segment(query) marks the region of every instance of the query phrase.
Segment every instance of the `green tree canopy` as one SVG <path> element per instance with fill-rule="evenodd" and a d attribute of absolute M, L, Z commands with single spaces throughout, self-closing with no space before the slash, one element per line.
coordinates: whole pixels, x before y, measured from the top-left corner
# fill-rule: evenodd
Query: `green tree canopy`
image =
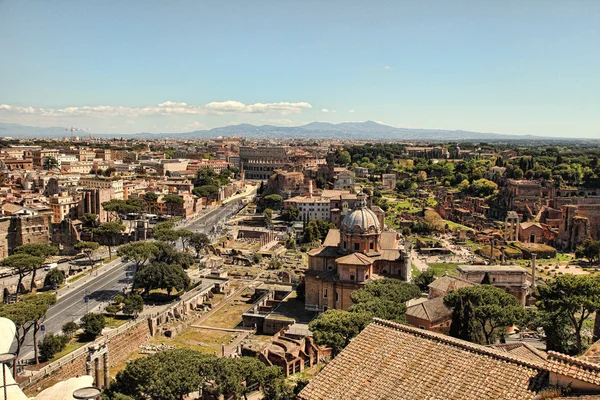
<path fill-rule="evenodd" d="M 562 315 L 566 316 L 569 323 L 575 334 L 577 353 L 583 352 L 582 335 L 582 330 L 584 322 L 590 315 L 600 309 L 600 280 L 597 276 L 564 274 L 557 277 L 545 286 L 538 286 L 536 298 L 538 299 L 537 306 L 540 311 L 552 315 Z"/>
<path fill-rule="evenodd" d="M 165 289 L 170 296 L 173 290 L 184 290 L 189 286 L 190 280 L 189 278 L 181 266 L 177 264 L 172 264 L 170 265 L 163 262 L 153 262 L 136 274 L 135 281 L 135 286 L 139 286 L 144 287 L 146 296 L 152 289 Z"/>
<path fill-rule="evenodd" d="M 428 268 L 428 269 L 417 274 L 413 279 L 413 283 L 417 285 L 422 292 L 428 291 L 428 285 L 432 283 L 436 278 L 435 272 L 432 268 Z"/>
<path fill-rule="evenodd" d="M 93 229 L 92 232 L 95 236 L 99 236 L 107 245 L 109 250 L 109 257 L 112 257 L 112 247 L 114 244 L 116 239 L 121 233 L 125 231 L 126 227 L 122 223 L 118 222 L 107 222 L 102 224 L 98 227 Z"/>
<path fill-rule="evenodd" d="M 335 355 L 339 353 L 349 342 L 369 324 L 372 318 L 371 314 L 364 312 L 349 312 L 341 310 L 328 310 L 310 322 L 309 327 L 317 344 L 324 345 L 331 347 Z"/>
<path fill-rule="evenodd" d="M 292 206 L 283 210 L 281 214 L 281 218 L 286 221 L 291 222 L 296 221 L 298 220 L 300 216 L 300 212 L 297 207 L 293 206 Z"/>
<path fill-rule="evenodd" d="M 57 248 L 47 244 L 35 243 L 29 243 L 17 247 L 14 251 L 15 254 L 29 254 L 29 255 L 42 258 L 43 261 L 37 265 L 34 266 L 32 270 L 31 287 L 32 292 L 35 285 L 35 280 L 37 273 L 37 269 L 41 266 L 45 259 L 51 256 L 55 256 L 59 254 L 59 252 Z"/>
<path fill-rule="evenodd" d="M 131 293 L 124 298 L 123 303 L 122 312 L 127 315 L 137 315 L 143 311 L 144 303 L 142 296 L 135 293 Z"/>
<path fill-rule="evenodd" d="M 381 318 L 398 322 L 405 322 L 406 302 L 411 299 L 420 297 L 421 293 L 417 285 L 391 278 L 385 278 L 369 282 L 361 289 L 352 293 L 351 298 L 354 304 L 348 310 L 352 312 L 363 312 L 368 313 L 373 317 Z"/>
<path fill-rule="evenodd" d="M 210 241 L 207 235 L 203 233 L 193 233 L 189 240 L 189 243 L 191 247 L 193 247 L 196 252 L 196 256 L 198 257 L 201 251 L 210 245 Z"/>
<path fill-rule="evenodd" d="M 263 198 L 263 203 L 264 207 L 277 210 L 281 209 L 283 206 L 283 199 L 281 195 L 275 194 L 270 194 L 272 195 L 268 195 Z"/>
<path fill-rule="evenodd" d="M 587 258 L 591 264 L 598 262 L 600 259 L 600 240 L 595 240 L 588 238 L 578 247 L 575 253 L 576 257 L 581 258 Z"/>
<path fill-rule="evenodd" d="M 36 268 L 44 262 L 44 258 L 30 255 L 31 254 L 22 253 L 18 254 L 14 254 L 7 257 L 2 260 L 2 264 L 6 267 L 11 269 L 13 273 L 18 274 L 19 278 L 18 278 L 16 295 L 18 301 L 18 294 L 20 293 L 23 279 L 28 275 Z"/>
<path fill-rule="evenodd" d="M 523 307 L 520 306 L 516 298 L 500 289 L 490 285 L 479 285 L 475 286 L 462 288 L 457 291 L 451 291 L 444 299 L 445 303 L 449 306 L 454 308 L 454 312 L 457 316 L 462 314 L 462 319 L 455 321 L 468 329 L 477 329 L 472 324 L 471 314 L 474 320 L 478 322 L 486 344 L 494 344 L 496 330 L 505 329 L 523 318 L 525 314 Z M 456 328 L 451 326 L 451 332 L 455 332 Z"/>
<path fill-rule="evenodd" d="M 155 257 L 159 250 L 157 245 L 152 242 L 132 242 L 122 246 L 117 250 L 117 254 L 121 257 L 127 258 L 126 260 L 134 262 L 136 270 L 140 270 L 151 258 Z"/>
<path fill-rule="evenodd" d="M 218 191 L 218 187 L 214 185 L 204 185 L 196 187 L 192 190 L 193 194 L 199 197 L 205 197 L 210 199 L 214 199 L 217 197 Z"/>
<path fill-rule="evenodd" d="M 335 225 L 329 222 L 324 221 L 320 219 L 314 219 L 308 223 L 304 231 L 304 242 L 308 243 L 319 242 L 325 239 L 330 229 L 335 229 Z"/>
<path fill-rule="evenodd" d="M 75 244 L 74 248 L 81 251 L 88 257 L 89 263 L 92 269 L 93 269 L 94 264 L 93 255 L 96 250 L 100 247 L 99 243 L 95 242 L 87 241 L 82 241 Z M 70 273 L 70 267 L 69 269 L 69 275 Z"/>
<path fill-rule="evenodd" d="M 94 338 L 101 334 L 103 329 L 106 325 L 106 321 L 103 314 L 87 313 L 81 319 L 80 326 L 84 331 L 84 335 L 89 337 Z"/>

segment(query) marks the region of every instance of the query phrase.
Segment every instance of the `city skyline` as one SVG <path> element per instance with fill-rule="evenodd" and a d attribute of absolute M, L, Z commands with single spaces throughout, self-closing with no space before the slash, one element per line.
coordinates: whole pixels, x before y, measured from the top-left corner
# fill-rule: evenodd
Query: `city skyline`
<path fill-rule="evenodd" d="M 7 61 L 0 65 L 0 122 L 36 126 L 81 126 L 100 133 L 183 132 L 242 123 L 298 126 L 315 121 L 340 122 L 374 120 L 387 125 L 406 128 L 448 129 L 545 136 L 592 138 L 600 136 L 600 24 L 600 4 L 592 1 L 505 2 L 500 5 L 465 1 L 451 5 L 441 2 L 340 2 L 208 2 L 142 3 L 94 2 L 27 2 L 5 1 L 0 3 L 0 46 Z"/>

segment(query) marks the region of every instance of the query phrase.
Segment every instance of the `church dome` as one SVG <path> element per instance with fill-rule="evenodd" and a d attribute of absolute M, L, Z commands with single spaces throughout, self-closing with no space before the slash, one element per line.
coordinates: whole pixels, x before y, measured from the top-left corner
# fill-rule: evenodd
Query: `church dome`
<path fill-rule="evenodd" d="M 350 233 L 359 233 L 380 232 L 380 225 L 376 214 L 363 203 L 345 216 L 342 222 L 342 230 Z"/>

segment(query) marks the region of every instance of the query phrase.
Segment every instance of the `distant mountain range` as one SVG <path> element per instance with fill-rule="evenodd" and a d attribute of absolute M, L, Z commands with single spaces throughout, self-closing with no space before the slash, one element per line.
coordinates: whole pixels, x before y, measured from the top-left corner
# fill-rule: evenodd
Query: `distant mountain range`
<path fill-rule="evenodd" d="M 314 139 L 372 140 L 411 140 L 444 142 L 453 141 L 503 141 L 518 140 L 525 141 L 544 140 L 548 141 L 561 140 L 577 140 L 575 139 L 557 138 L 528 135 L 517 135 L 475 132 L 458 130 L 443 130 L 398 128 L 371 121 L 364 122 L 346 122 L 337 124 L 322 122 L 313 122 L 299 127 L 281 127 L 269 125 L 256 126 L 249 124 L 241 124 L 196 131 L 180 133 L 146 133 L 124 134 L 111 134 L 93 133 L 97 137 L 121 137 L 147 139 L 173 138 L 178 139 L 203 139 L 221 136 L 241 136 L 249 138 Z M 27 138 L 58 138 L 67 136 L 71 133 L 60 127 L 35 127 L 12 124 L 0 123 L 0 137 Z"/>

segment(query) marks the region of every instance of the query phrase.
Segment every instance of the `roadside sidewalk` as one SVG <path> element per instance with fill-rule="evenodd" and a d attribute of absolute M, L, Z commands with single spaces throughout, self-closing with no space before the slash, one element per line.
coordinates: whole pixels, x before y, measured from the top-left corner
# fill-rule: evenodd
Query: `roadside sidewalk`
<path fill-rule="evenodd" d="M 68 283 L 56 291 L 55 291 L 57 299 L 58 300 L 72 292 L 73 290 L 78 288 L 97 278 L 110 271 L 114 268 L 121 264 L 120 257 L 112 261 L 99 267 L 92 272 L 86 271 L 85 276 L 72 283 Z"/>

